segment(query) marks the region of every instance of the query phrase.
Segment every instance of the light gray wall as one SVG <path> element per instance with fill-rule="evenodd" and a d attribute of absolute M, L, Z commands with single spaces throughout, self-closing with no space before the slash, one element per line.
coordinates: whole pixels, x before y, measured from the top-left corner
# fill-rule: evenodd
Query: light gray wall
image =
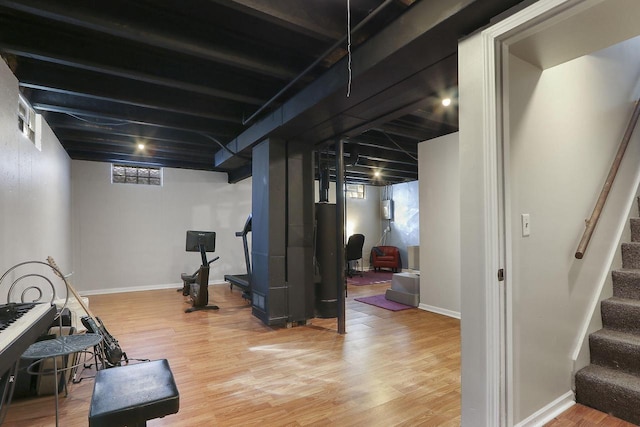
<path fill-rule="evenodd" d="M 423 142 L 418 145 L 419 170 L 420 252 L 420 307 L 432 311 L 458 318 L 460 317 L 460 193 L 459 144 L 458 132 Z"/>
<path fill-rule="evenodd" d="M 552 408 L 555 402 L 571 395 L 574 351 L 583 338 L 583 325 L 589 323 L 593 306 L 615 254 L 618 236 L 627 214 L 626 208 L 635 191 L 640 153 L 640 134 L 635 135 L 585 258 L 578 262 L 573 256 L 584 227 L 584 221 L 590 214 L 631 113 L 640 58 L 638 47 L 623 45 L 574 60 L 543 71 L 517 58 L 508 58 L 507 85 L 505 168 L 507 289 L 511 289 L 513 329 L 509 337 L 513 345 L 513 383 L 511 389 L 513 421 L 516 425 Z M 479 34 L 460 42 L 459 49 L 461 234 L 462 382 L 462 426 L 486 425 L 495 402 L 489 402 L 487 384 L 493 384 L 500 373 L 492 370 L 493 361 L 487 358 L 500 343 L 494 340 L 486 322 L 491 303 L 487 287 L 488 277 L 495 277 L 487 243 L 495 241 L 495 236 L 486 235 L 487 224 L 495 220 L 491 212 L 497 212 L 496 201 L 486 200 L 493 170 L 484 170 L 489 163 L 483 139 L 487 134 L 484 115 L 486 106 L 482 38 Z M 531 214 L 531 236 L 521 236 L 520 216 L 523 212 Z"/>
<path fill-rule="evenodd" d="M 573 257 L 584 228 L 584 219 L 589 217 L 617 150 L 633 108 L 632 98 L 640 66 L 640 38 L 542 71 L 512 55 L 510 59 L 509 105 L 510 109 L 509 182 L 508 200 L 510 209 L 512 261 L 510 286 L 513 291 L 514 417 L 520 421 L 572 388 L 571 359 L 582 323 L 590 313 L 590 303 L 610 265 L 610 253 L 617 240 L 616 230 L 626 219 L 625 198 L 635 193 L 637 169 L 640 159 L 640 132 L 633 138 L 600 222 L 583 261 Z M 520 215 L 530 213 L 531 236 L 522 237 Z"/>
<path fill-rule="evenodd" d="M 110 164 L 84 161 L 72 161 L 73 236 L 74 254 L 73 262 L 75 286 L 84 291 L 97 292 L 110 292 L 180 285 L 180 272 L 195 272 L 201 262 L 199 253 L 185 252 L 185 230 L 216 231 L 216 252 L 208 255 L 209 259 L 220 255 L 219 260 L 212 264 L 210 282 L 222 281 L 224 274 L 236 274 L 245 272 L 244 256 L 241 239 L 235 236 L 235 232 L 241 230 L 251 210 L 251 179 L 229 185 L 225 173 L 164 168 L 162 187 L 125 184 L 111 184 L 110 179 Z"/>
<path fill-rule="evenodd" d="M 42 152 L 18 130 L 17 112 L 18 104 L 18 82 L 4 62 L 0 59 L 0 146 L 0 275 L 17 263 L 32 260 L 45 261 L 47 256 L 52 256 L 61 267 L 69 266 L 70 262 L 71 247 L 70 232 L 70 160 L 44 120 L 40 120 L 37 129 L 40 135 Z M 4 302 L 7 289 L 0 289 L 0 301 Z"/>

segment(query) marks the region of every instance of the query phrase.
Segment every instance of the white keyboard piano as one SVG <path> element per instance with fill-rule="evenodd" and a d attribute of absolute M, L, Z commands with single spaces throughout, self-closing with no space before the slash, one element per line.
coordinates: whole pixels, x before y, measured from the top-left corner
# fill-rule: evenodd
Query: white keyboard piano
<path fill-rule="evenodd" d="M 34 305 L 11 323 L 4 329 L 0 331 L 0 375 L 7 371 L 20 357 L 25 350 L 41 335 L 46 332 L 51 325 L 55 317 L 57 311 L 55 306 L 45 303 L 39 303 Z M 0 305 L 0 311 L 6 310 L 9 305 Z"/>

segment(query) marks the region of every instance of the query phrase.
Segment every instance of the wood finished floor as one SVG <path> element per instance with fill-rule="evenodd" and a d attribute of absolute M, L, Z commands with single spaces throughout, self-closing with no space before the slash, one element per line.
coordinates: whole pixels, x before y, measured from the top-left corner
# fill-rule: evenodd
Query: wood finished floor
<path fill-rule="evenodd" d="M 183 312 L 189 306 L 175 289 L 90 296 L 90 307 L 119 341 L 130 358 L 168 359 L 180 392 L 180 410 L 177 414 L 149 421 L 148 426 L 429 426 L 458 426 L 460 422 L 460 332 L 458 320 L 417 309 L 393 312 L 354 301 L 355 297 L 382 294 L 390 285 L 386 283 L 366 286 L 349 286 L 347 304 L 347 335 L 337 335 L 335 319 L 313 319 L 310 325 L 291 328 L 268 328 L 251 314 L 251 309 L 235 289 L 232 293 L 227 285 L 210 285 L 211 302 L 220 306 L 220 311 Z M 53 396 L 13 401 L 3 425 L 9 427 L 47 427 L 55 425 Z M 93 381 L 89 378 L 69 386 L 69 397 L 60 397 L 60 425 L 65 427 L 86 426 Z M 547 425 L 551 427 L 596 426 L 628 426 L 624 422 L 580 405 L 576 405 Z"/>
<path fill-rule="evenodd" d="M 632 427 L 635 425 L 583 405 L 576 404 L 550 422 L 545 425 L 545 427 Z"/>
<path fill-rule="evenodd" d="M 349 286 L 347 305 L 347 335 L 336 334 L 336 319 L 313 319 L 311 325 L 288 328 L 268 328 L 251 314 L 251 309 L 236 290 L 230 293 L 228 285 L 210 285 L 211 302 L 221 307 L 219 311 L 202 311 L 185 314 L 184 297 L 174 289 L 94 296 L 90 296 L 90 307 L 118 340 L 130 358 L 168 359 L 180 392 L 180 409 L 177 414 L 149 421 L 148 426 L 353 426 L 428 425 L 457 426 L 460 422 L 460 332 L 458 320 L 417 309 L 393 312 L 355 301 L 354 297 L 379 294 L 389 287 L 389 283 L 365 286 Z M 53 426 L 55 421 L 53 396 L 13 401 L 3 426 Z M 93 381 L 85 378 L 81 383 L 71 385 L 68 397 L 60 399 L 60 426 L 86 426 Z"/>

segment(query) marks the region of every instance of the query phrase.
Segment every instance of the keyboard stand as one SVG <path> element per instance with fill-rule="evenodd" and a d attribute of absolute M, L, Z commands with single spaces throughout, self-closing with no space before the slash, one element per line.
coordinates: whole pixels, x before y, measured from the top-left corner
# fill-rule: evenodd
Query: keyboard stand
<path fill-rule="evenodd" d="M 19 360 L 16 360 L 14 364 L 11 369 L 7 370 L 4 374 L 0 379 L 0 387 L 2 387 L 2 396 L 0 402 L 0 425 L 2 425 L 9 408 L 15 387 L 19 364 Z"/>

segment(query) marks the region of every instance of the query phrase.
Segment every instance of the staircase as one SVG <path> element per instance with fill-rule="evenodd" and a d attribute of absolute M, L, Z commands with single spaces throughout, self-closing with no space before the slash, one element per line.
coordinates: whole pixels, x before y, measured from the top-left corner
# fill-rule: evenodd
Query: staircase
<path fill-rule="evenodd" d="M 640 426 L 640 218 L 631 218 L 631 243 L 622 243 L 622 269 L 612 271 L 613 297 L 601 302 L 603 328 L 589 336 L 591 364 L 576 373 L 575 383 L 577 403 L 583 404 Z"/>

